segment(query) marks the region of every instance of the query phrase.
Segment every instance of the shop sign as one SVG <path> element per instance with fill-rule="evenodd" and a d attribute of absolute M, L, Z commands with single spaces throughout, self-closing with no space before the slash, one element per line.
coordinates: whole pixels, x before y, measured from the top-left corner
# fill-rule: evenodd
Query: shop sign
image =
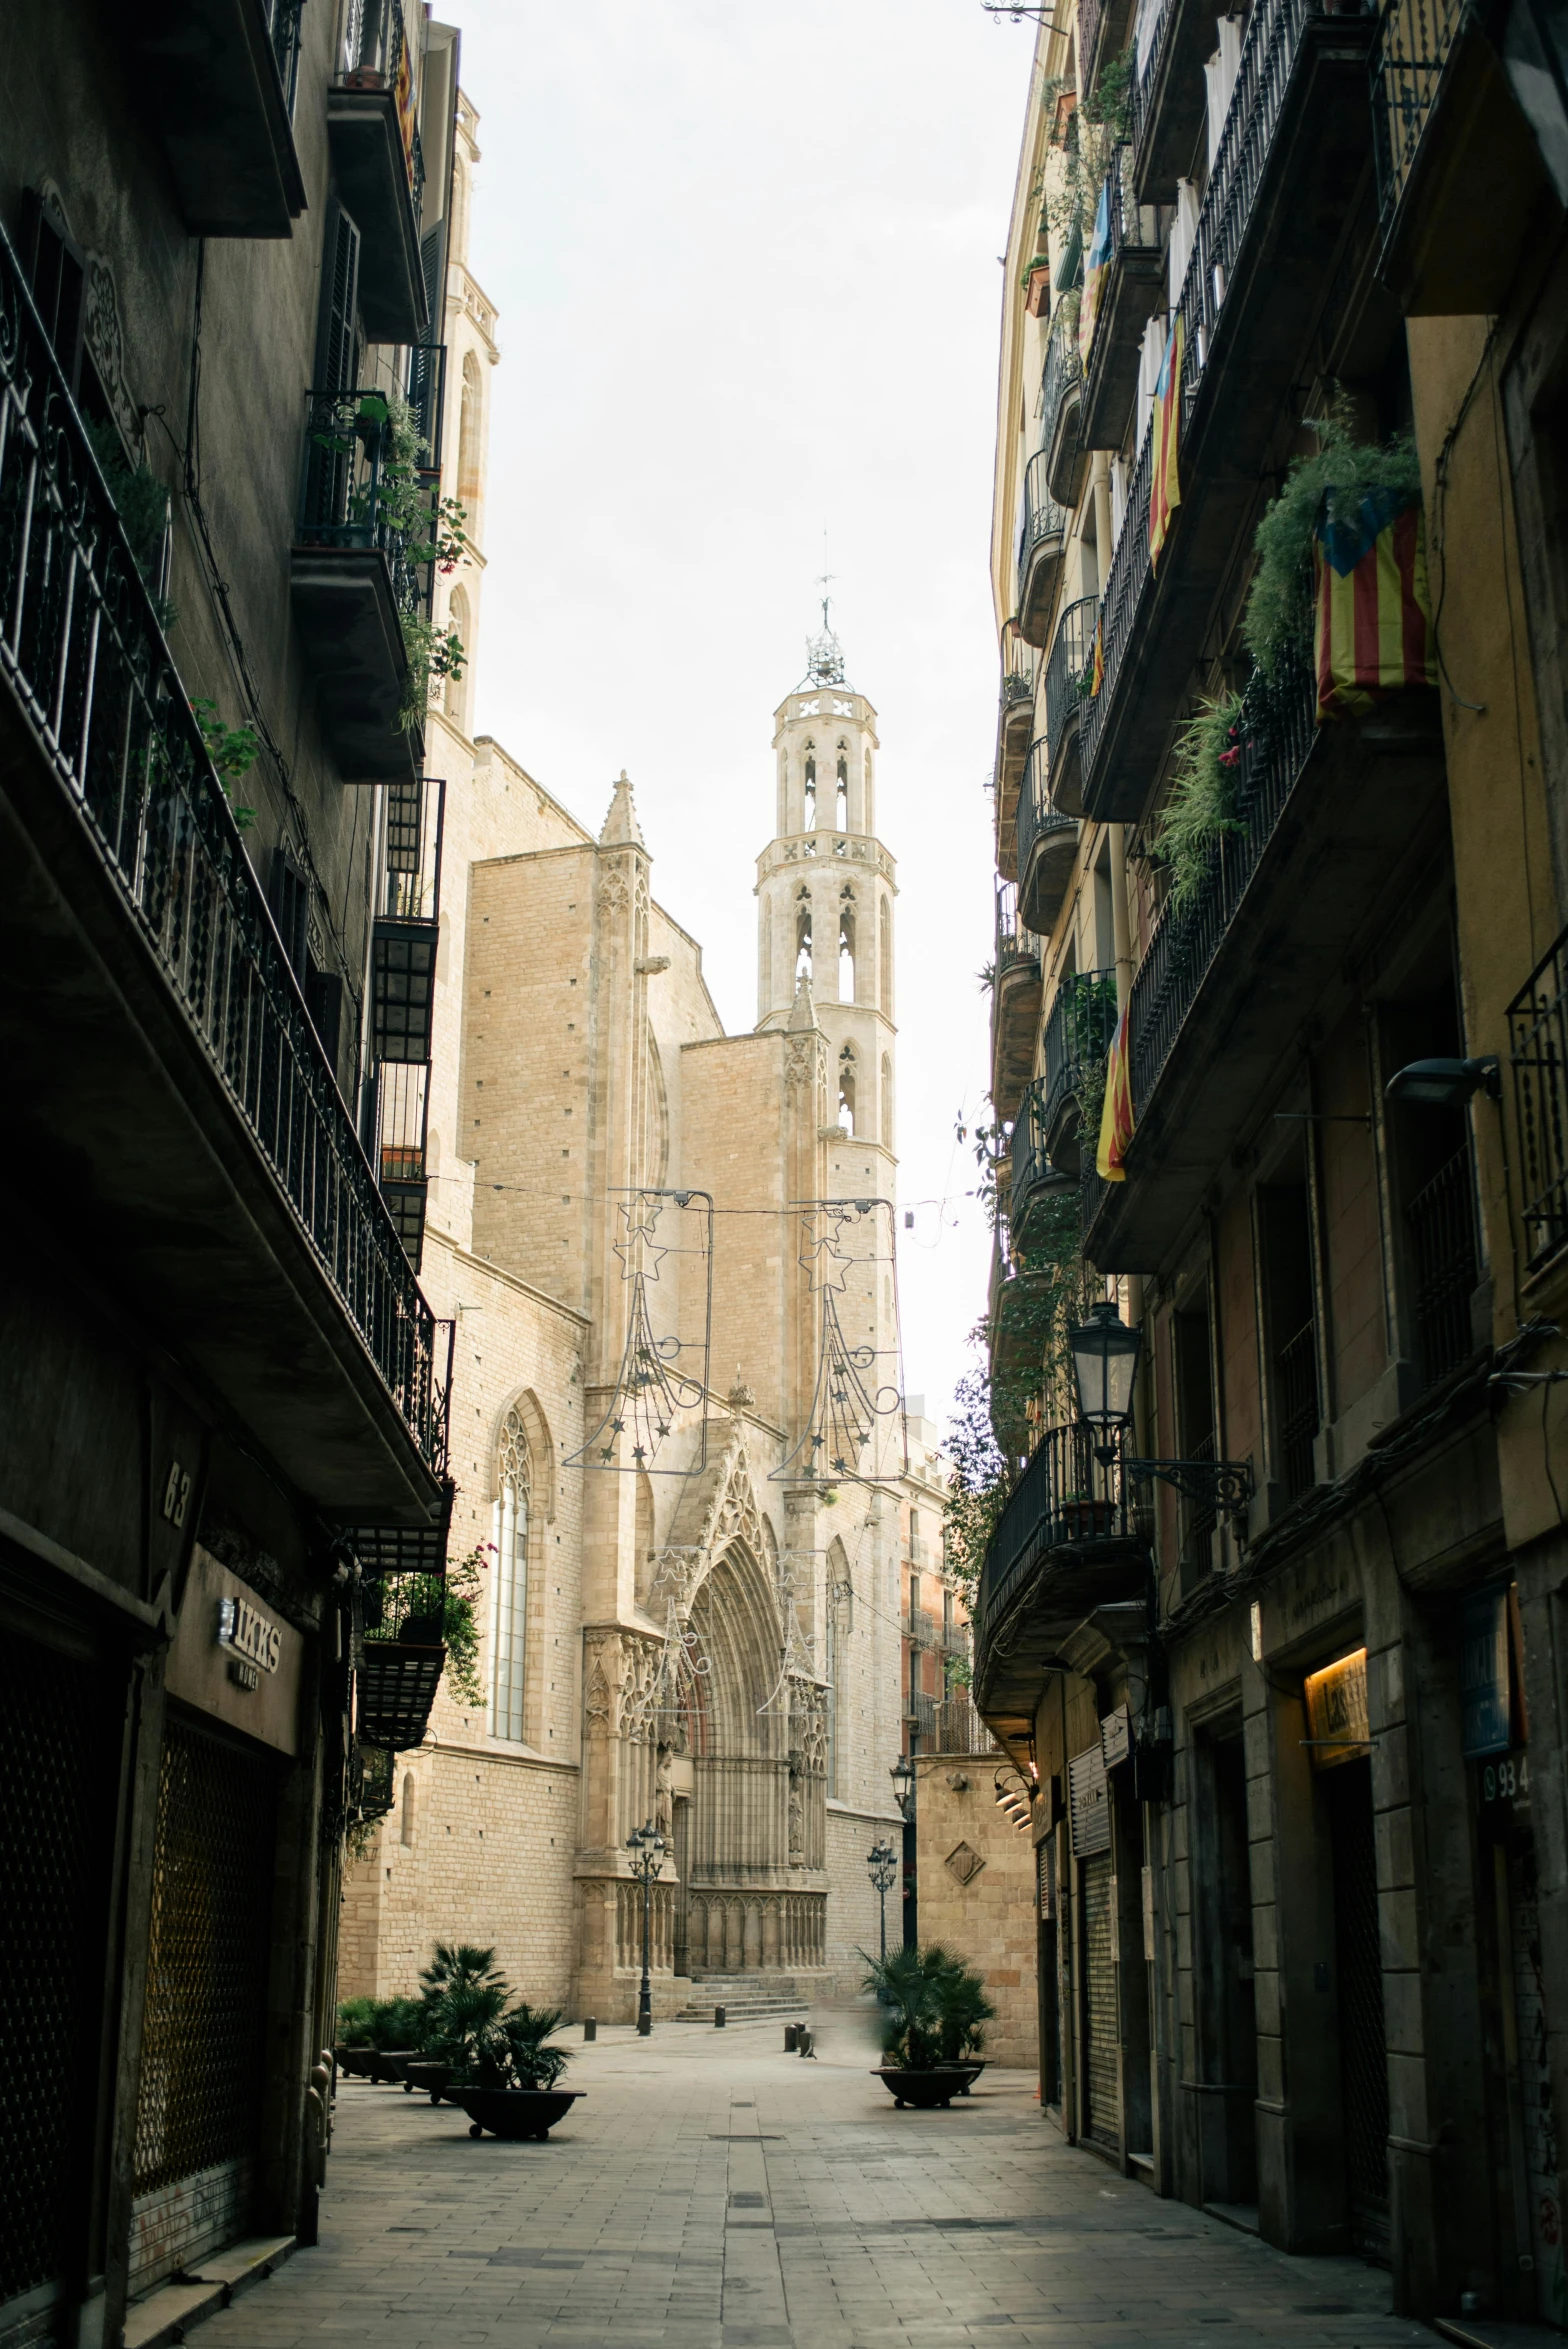
<path fill-rule="evenodd" d="M 282 1642 L 281 1629 L 239 1596 L 226 1594 L 218 1600 L 217 1643 L 230 1651 L 229 1676 L 237 1685 L 253 1689 L 259 1686 L 261 1673 L 274 1674 L 279 1666 Z"/>
<path fill-rule="evenodd" d="M 1125 1706 L 1100 1719 L 1100 1728 L 1102 1755 L 1105 1767 L 1109 1770 L 1130 1759 L 1132 1754 L 1132 1738 L 1129 1712 Z"/>
<path fill-rule="evenodd" d="M 1320 1771 L 1368 1756 L 1371 1750 L 1366 1679 L 1367 1650 L 1363 1647 L 1305 1678 L 1305 1696 L 1312 1766 Z"/>
<path fill-rule="evenodd" d="M 1506 1751 L 1511 1742 L 1508 1610 L 1508 1587 L 1500 1583 L 1469 1595 L 1462 1612 L 1459 1678 L 1464 1757 L 1471 1759 Z"/>

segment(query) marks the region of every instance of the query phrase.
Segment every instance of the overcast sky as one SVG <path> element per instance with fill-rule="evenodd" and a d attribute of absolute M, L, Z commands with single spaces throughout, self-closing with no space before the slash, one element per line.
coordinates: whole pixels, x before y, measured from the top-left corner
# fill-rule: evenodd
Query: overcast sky
<path fill-rule="evenodd" d="M 701 942 L 710 990 L 730 1031 L 756 1020 L 754 860 L 773 830 L 771 712 L 801 677 L 825 545 L 849 679 L 879 710 L 878 828 L 897 861 L 900 1194 L 917 1219 L 900 1237 L 907 1388 L 944 1412 L 984 1299 L 989 1249 L 954 1122 L 984 1114 L 989 1010 L 976 976 L 992 954 L 988 774 L 993 755 L 998 674 L 987 570 L 1001 269 L 1034 27 L 990 18 L 974 0 L 454 0 L 437 12 L 462 26 L 462 80 L 482 119 L 471 261 L 501 317 L 491 424 L 484 629 L 475 720 L 595 830 L 621 767 L 632 776 L 659 899 Z"/>

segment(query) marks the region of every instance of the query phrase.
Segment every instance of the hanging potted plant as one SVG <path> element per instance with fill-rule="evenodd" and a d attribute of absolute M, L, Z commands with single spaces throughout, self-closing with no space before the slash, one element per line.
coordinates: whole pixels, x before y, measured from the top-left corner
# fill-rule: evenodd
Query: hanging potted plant
<path fill-rule="evenodd" d="M 984 2025 L 996 2012 L 985 1995 L 983 1978 L 953 1953 L 934 1943 L 921 1950 L 899 1948 L 876 1960 L 861 1952 L 868 1969 L 864 1987 L 875 1994 L 883 2011 L 885 2063 L 873 2068 L 899 2107 L 946 2108 L 954 2096 L 966 2094 L 983 2068 Z"/>
<path fill-rule="evenodd" d="M 1051 272 L 1049 258 L 1045 253 L 1037 253 L 1026 266 L 1023 279 L 1026 311 L 1031 318 L 1042 318 L 1049 313 Z"/>

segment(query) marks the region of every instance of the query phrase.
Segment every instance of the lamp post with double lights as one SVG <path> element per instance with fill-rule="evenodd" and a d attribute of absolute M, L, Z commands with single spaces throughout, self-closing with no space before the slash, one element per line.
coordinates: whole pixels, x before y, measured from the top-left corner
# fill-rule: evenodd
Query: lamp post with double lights
<path fill-rule="evenodd" d="M 880 1957 L 884 1962 L 887 1954 L 886 1925 L 886 1895 L 896 1877 L 898 1866 L 898 1856 L 885 1838 L 878 1841 L 866 1857 L 872 1883 L 879 1895 L 880 1917 Z"/>
<path fill-rule="evenodd" d="M 633 1853 L 632 1871 L 642 1884 L 642 1964 L 637 2023 L 638 2036 L 648 2036 L 651 2032 L 651 1965 L 650 1924 L 651 1884 L 661 1871 L 666 1844 L 651 1817 L 641 1829 L 633 1830 L 626 1847 Z"/>

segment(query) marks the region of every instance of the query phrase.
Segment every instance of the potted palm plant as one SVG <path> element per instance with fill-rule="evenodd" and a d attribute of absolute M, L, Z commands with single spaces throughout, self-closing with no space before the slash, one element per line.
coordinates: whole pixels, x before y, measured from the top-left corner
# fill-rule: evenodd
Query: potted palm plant
<path fill-rule="evenodd" d="M 868 1967 L 865 1988 L 875 1993 L 884 2013 L 884 2065 L 873 2068 L 899 2106 L 947 2107 L 954 2095 L 966 2094 L 983 2065 L 984 2025 L 996 2012 L 986 1996 L 982 1977 L 939 1943 L 920 1949 L 898 1949 L 877 1960 L 861 1953 Z"/>
<path fill-rule="evenodd" d="M 405 2066 L 405 2089 L 426 2091 L 432 2103 L 438 2103 L 454 2077 L 470 2068 L 473 2050 L 464 2040 L 485 2022 L 494 2021 L 504 2008 L 509 1989 L 495 1962 L 495 1949 L 464 1944 L 452 1945 L 436 1943 L 431 1964 L 420 1973 L 422 2011 L 419 2058 Z M 467 1995 L 475 1991 L 485 1994 L 476 2001 Z"/>
<path fill-rule="evenodd" d="M 473 2062 L 467 2079 L 453 2088 L 452 2097 L 469 2114 L 471 2137 L 480 2138 L 487 2130 L 501 2138 L 547 2138 L 550 2128 L 565 2116 L 580 2093 L 556 2086 L 568 2060 L 568 2050 L 546 2044 L 564 2021 L 561 2009 L 532 2009 L 523 2001 L 472 2031 Z"/>

